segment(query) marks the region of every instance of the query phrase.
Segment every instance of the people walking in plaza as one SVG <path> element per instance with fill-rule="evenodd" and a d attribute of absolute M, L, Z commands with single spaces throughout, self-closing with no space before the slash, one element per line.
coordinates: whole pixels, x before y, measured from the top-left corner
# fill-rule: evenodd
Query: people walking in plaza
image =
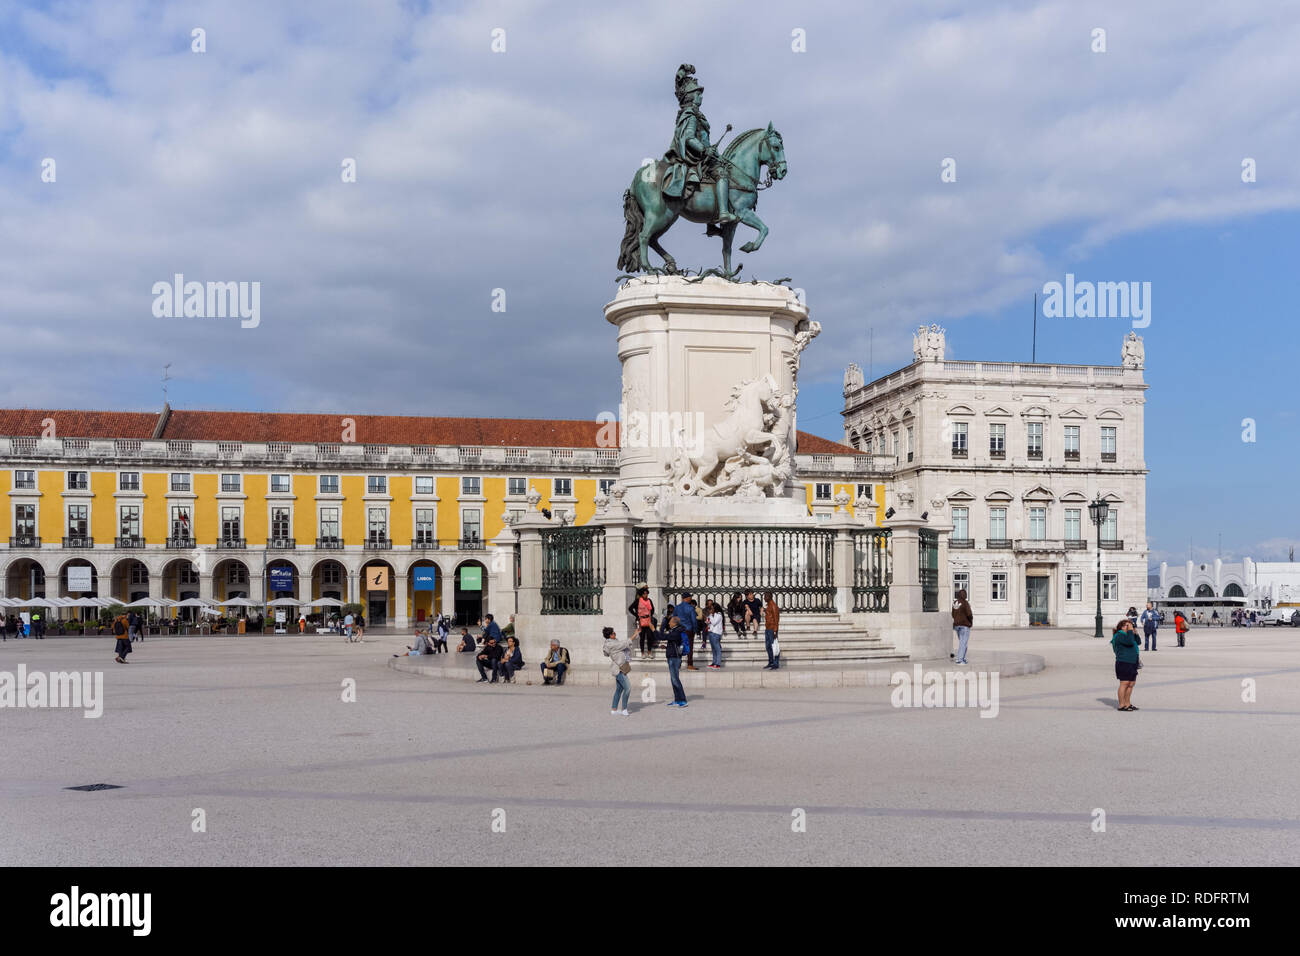
<path fill-rule="evenodd" d="M 717 603 L 711 600 L 707 604 L 706 608 L 708 631 L 708 638 L 712 654 L 712 660 L 709 665 L 710 669 L 718 669 L 722 668 L 721 653 L 721 642 L 724 630 L 724 618 L 721 609 Z"/>
<path fill-rule="evenodd" d="M 32 634 L 35 639 L 44 639 L 45 627 L 45 623 L 43 615 L 38 611 L 34 611 L 32 615 Z"/>
<path fill-rule="evenodd" d="M 696 636 L 698 629 L 698 622 L 693 598 L 690 592 L 683 592 L 681 602 L 675 607 L 675 611 L 683 627 L 686 640 L 685 644 L 687 665 L 687 670 L 697 670 L 693 663 L 693 652 L 697 643 Z"/>
<path fill-rule="evenodd" d="M 506 639 L 506 643 L 500 664 L 500 674 L 505 683 L 515 683 L 515 673 L 525 665 L 521 650 L 514 635 Z"/>
<path fill-rule="evenodd" d="M 1181 648 L 1185 646 L 1185 636 L 1189 628 L 1187 621 L 1181 611 L 1175 613 L 1174 623 L 1177 640 L 1177 646 Z"/>
<path fill-rule="evenodd" d="M 611 672 L 615 680 L 615 685 L 611 713 L 629 716 L 628 705 L 630 694 L 630 682 L 627 676 L 631 671 L 630 656 L 631 641 L 617 637 L 613 628 L 607 627 L 602 629 L 603 640 L 602 653 L 611 659 Z"/>
<path fill-rule="evenodd" d="M 973 614 L 965 589 L 959 589 L 956 596 L 956 600 L 952 612 L 952 620 L 958 642 L 958 647 L 955 657 L 955 663 L 961 665 L 967 664 L 966 656 L 970 635 L 970 630 L 973 625 Z"/>
<path fill-rule="evenodd" d="M 1141 642 L 1137 635 L 1131 620 L 1126 617 L 1116 625 L 1111 641 L 1115 658 L 1115 673 L 1119 682 L 1117 710 L 1122 712 L 1135 711 L 1139 709 L 1130 702 L 1140 662 L 1139 650 Z"/>
<path fill-rule="evenodd" d="M 649 586 L 641 586 L 628 609 L 638 629 L 640 656 L 643 660 L 648 657 L 653 659 L 654 653 L 654 629 L 657 622 L 654 616 L 654 606 L 649 594 Z"/>
<path fill-rule="evenodd" d="M 779 625 L 780 613 L 772 591 L 767 591 L 764 595 L 765 604 L 764 609 L 765 648 L 768 656 L 768 663 L 764 669 L 778 670 L 780 665 Z"/>
<path fill-rule="evenodd" d="M 680 671 L 684 650 L 687 645 L 684 628 L 680 619 L 674 614 L 668 620 L 668 625 L 665 635 L 665 655 L 674 696 L 673 700 L 667 706 L 687 707 L 687 700 L 680 678 Z"/>
<path fill-rule="evenodd" d="M 547 653 L 541 664 L 541 669 L 544 686 L 554 684 L 558 686 L 564 683 L 564 677 L 570 661 L 568 652 L 557 639 L 552 639 Z"/>
<path fill-rule="evenodd" d="M 1159 623 L 1159 615 L 1155 610 L 1152 602 L 1148 602 L 1140 617 L 1140 623 L 1142 627 L 1144 638 L 1144 650 L 1157 651 L 1157 634 Z"/>
<path fill-rule="evenodd" d="M 499 663 L 503 655 L 503 649 L 498 645 L 496 636 L 492 635 L 486 639 L 476 658 L 476 666 L 480 676 L 478 682 L 489 682 L 486 674 L 491 673 L 491 683 L 498 682 L 500 670 Z"/>
<path fill-rule="evenodd" d="M 116 639 L 115 646 L 115 661 L 119 663 L 130 663 L 125 659 L 132 651 L 128 624 L 126 615 L 119 615 L 112 624 L 112 631 Z"/>

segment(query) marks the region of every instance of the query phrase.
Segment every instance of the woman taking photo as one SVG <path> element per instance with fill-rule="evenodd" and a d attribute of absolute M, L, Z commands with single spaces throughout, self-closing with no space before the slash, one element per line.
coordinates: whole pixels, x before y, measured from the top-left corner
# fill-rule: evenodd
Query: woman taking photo
<path fill-rule="evenodd" d="M 629 717 L 628 704 L 630 693 L 630 683 L 627 676 L 631 669 L 629 654 L 631 643 L 626 639 L 618 639 L 612 627 L 605 627 L 602 632 L 604 640 L 602 653 L 611 659 L 611 672 L 615 680 L 615 687 L 612 704 L 611 715 L 619 714 Z M 620 697 L 622 702 L 620 708 Z"/>
<path fill-rule="evenodd" d="M 1136 711 L 1139 709 L 1131 703 L 1132 692 L 1136 681 L 1139 664 L 1139 650 L 1141 643 L 1131 620 L 1124 618 L 1117 624 L 1111 641 L 1115 656 L 1115 673 L 1119 682 L 1117 711 L 1126 712 Z"/>

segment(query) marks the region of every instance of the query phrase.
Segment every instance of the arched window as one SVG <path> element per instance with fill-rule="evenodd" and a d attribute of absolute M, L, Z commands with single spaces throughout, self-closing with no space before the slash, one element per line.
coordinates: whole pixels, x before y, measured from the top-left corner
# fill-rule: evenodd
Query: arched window
<path fill-rule="evenodd" d="M 1195 593 L 1195 597 L 1200 598 L 1211 598 L 1215 597 L 1214 591 L 1212 587 L 1206 584 L 1198 586 Z"/>
<path fill-rule="evenodd" d="M 1233 583 L 1229 583 L 1224 590 L 1224 597 L 1229 597 L 1240 598 L 1244 597 L 1244 592 L 1240 585 Z"/>
<path fill-rule="evenodd" d="M 860 449 L 861 438 L 859 434 L 855 431 L 850 432 L 850 443 L 854 449 Z"/>
<path fill-rule="evenodd" d="M 1179 599 L 1187 597 L 1186 593 L 1183 587 L 1179 585 L 1173 585 L 1169 590 L 1168 597 L 1172 599 L 1177 598 Z"/>

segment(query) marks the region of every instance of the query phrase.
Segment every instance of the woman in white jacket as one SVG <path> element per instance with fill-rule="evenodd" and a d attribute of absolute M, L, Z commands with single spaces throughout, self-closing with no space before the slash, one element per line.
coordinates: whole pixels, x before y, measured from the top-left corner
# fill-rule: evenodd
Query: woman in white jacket
<path fill-rule="evenodd" d="M 611 714 L 630 715 L 627 708 L 630 695 L 630 683 L 626 674 L 630 669 L 630 640 L 617 638 L 613 627 L 604 627 L 603 632 L 604 641 L 602 653 L 611 659 L 611 671 L 616 683 L 613 699 Z M 623 704 L 620 709 L 620 696 Z"/>

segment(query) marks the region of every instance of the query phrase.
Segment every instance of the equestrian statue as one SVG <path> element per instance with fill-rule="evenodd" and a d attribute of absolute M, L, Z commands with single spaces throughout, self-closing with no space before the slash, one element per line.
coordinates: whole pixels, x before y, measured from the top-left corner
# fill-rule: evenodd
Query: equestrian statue
<path fill-rule="evenodd" d="M 620 248 L 618 268 L 627 273 L 677 273 L 677 263 L 658 241 L 679 217 L 706 225 L 706 235 L 723 237 L 723 277 L 733 280 L 741 268 L 731 269 L 732 240 L 740 222 L 758 231 L 758 235 L 740 247 L 744 253 L 759 250 L 769 231 L 755 211 L 759 191 L 786 177 L 787 168 L 781 135 L 769 124 L 766 129 L 752 129 L 738 135 L 722 152 L 710 138 L 710 126 L 701 109 L 703 90 L 695 78 L 695 66 L 682 64 L 675 75 L 675 92 L 679 107 L 671 146 L 660 161 L 646 163 L 635 175 L 630 188 L 624 192 L 625 235 Z M 651 265 L 648 249 L 652 248 L 665 260 L 661 269 Z"/>

